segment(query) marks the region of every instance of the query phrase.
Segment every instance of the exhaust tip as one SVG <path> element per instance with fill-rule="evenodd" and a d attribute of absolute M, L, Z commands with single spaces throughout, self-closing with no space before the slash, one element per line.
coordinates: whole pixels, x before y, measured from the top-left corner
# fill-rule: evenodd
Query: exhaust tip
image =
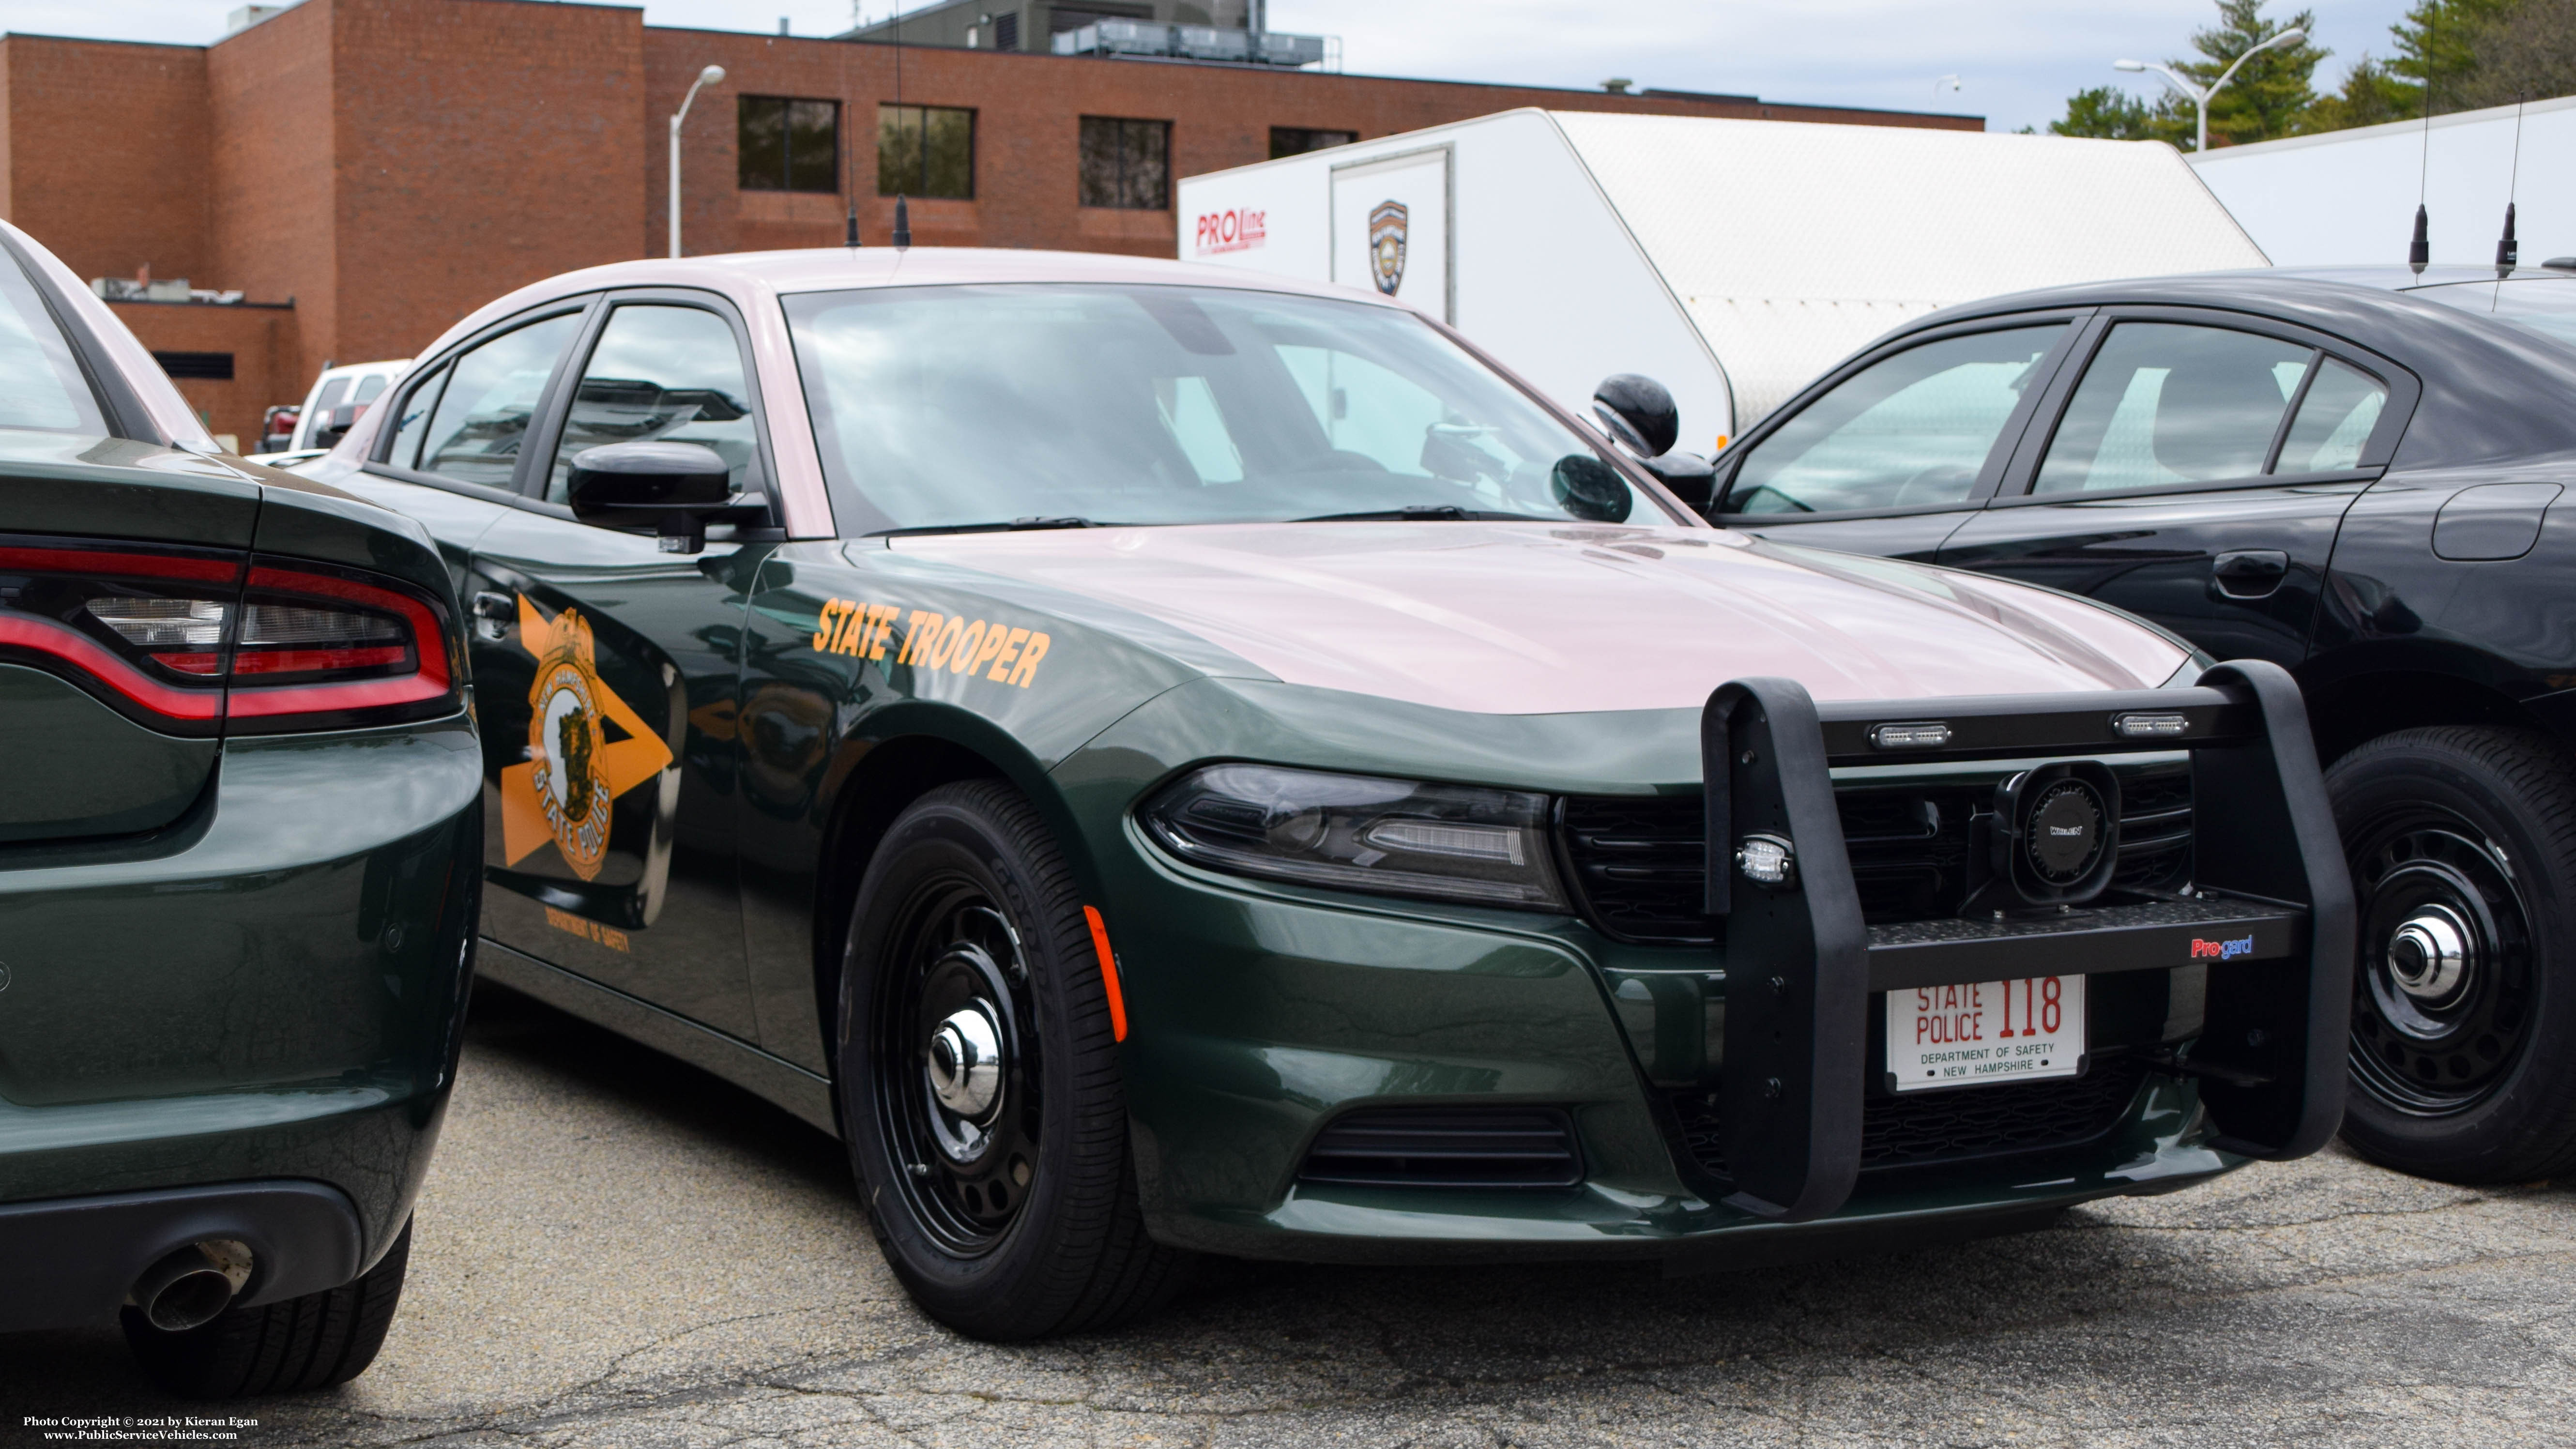
<path fill-rule="evenodd" d="M 206 1239 L 181 1247 L 156 1262 L 139 1277 L 127 1298 L 156 1330 L 180 1333 L 203 1326 L 221 1314 L 247 1283 L 255 1260 L 247 1245 L 235 1239 Z"/>

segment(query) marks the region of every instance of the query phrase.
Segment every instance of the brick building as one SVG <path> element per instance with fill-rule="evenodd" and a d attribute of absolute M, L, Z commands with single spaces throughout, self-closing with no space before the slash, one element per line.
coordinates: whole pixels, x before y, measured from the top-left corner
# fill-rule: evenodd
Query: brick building
<path fill-rule="evenodd" d="M 119 301 L 118 311 L 153 350 L 191 355 L 178 382 L 216 430 L 250 440 L 265 404 L 296 399 L 324 363 L 408 355 L 493 295 L 567 269 L 664 252 L 667 120 L 704 65 L 722 65 L 728 78 L 698 95 L 683 131 L 682 238 L 689 253 L 840 245 L 852 193 L 865 244 L 887 242 L 897 184 L 907 192 L 914 243 L 1173 253 L 1169 180 L 1353 136 L 1372 137 L 1524 106 L 1980 129 L 1978 118 L 1770 104 L 1748 97 L 1589 92 L 1394 79 L 1261 67 L 1112 59 L 648 27 L 633 8 L 507 0 L 308 0 L 205 47 L 0 35 L 0 214 L 46 243 L 84 278 L 151 275 L 244 293 L 245 303 Z"/>

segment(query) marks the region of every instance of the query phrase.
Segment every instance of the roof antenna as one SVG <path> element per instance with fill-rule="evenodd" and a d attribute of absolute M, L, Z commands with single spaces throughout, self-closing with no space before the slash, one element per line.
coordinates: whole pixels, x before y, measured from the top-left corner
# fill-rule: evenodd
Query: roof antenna
<path fill-rule="evenodd" d="M 906 195 L 899 191 L 896 204 L 891 243 L 899 253 L 908 249 L 911 243 Z M 894 19 L 895 73 L 895 102 L 900 116 L 903 95 L 902 78 L 902 47 L 900 25 L 902 11 L 899 4 Z M 926 134 L 926 115 L 923 128 Z"/>
<path fill-rule="evenodd" d="M 2429 14 L 2426 22 L 2425 75 L 2425 112 L 2419 161 L 2419 201 L 2409 253 L 2409 270 L 2419 278 L 2429 265 L 2428 213 L 2425 204 L 2426 186 L 2429 169 L 2429 132 L 2433 109 L 2434 82 L 2437 73 L 2434 40 L 2434 20 Z"/>
<path fill-rule="evenodd" d="M 836 103 L 840 108 L 841 126 L 836 127 L 836 142 L 841 144 L 847 212 L 845 222 L 845 246 L 856 250 L 862 246 L 856 214 L 855 163 L 855 147 L 848 144 L 849 98 L 852 92 L 847 78 L 849 50 L 845 49 L 840 59 L 840 90 L 842 99 Z M 861 19 L 858 4 L 853 0 L 854 23 Z M 845 45 L 855 44 L 855 40 L 844 40 Z"/>
<path fill-rule="evenodd" d="M 2518 185 L 2518 155 L 2525 96 L 2518 95 L 2512 168 L 2509 174 L 2508 202 L 2503 229 L 2497 248 L 2496 265 L 2499 282 L 2507 277 L 2518 263 L 2518 244 L 2515 234 L 2515 196 Z"/>

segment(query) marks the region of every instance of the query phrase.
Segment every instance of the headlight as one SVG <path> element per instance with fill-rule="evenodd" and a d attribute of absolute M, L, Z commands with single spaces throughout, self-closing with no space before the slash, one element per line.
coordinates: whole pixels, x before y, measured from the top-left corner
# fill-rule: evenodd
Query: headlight
<path fill-rule="evenodd" d="M 1548 847 L 1546 795 L 1227 763 L 1201 769 L 1155 794 L 1139 814 L 1155 842 L 1185 861 L 1223 871 L 1316 886 L 1508 907 L 1566 910 Z"/>

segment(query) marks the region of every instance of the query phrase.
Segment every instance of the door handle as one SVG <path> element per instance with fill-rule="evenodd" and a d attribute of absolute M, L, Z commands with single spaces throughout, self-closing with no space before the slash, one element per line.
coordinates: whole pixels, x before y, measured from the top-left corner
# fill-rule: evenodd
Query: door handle
<path fill-rule="evenodd" d="M 518 611 L 516 600 L 507 595 L 485 591 L 476 593 L 471 601 L 475 632 L 484 641 L 497 643 L 506 640 L 508 628 L 516 621 Z"/>
<path fill-rule="evenodd" d="M 2278 550 L 2237 550 L 2218 554 L 2213 563 L 2213 575 L 2222 594 L 2230 598 L 2248 600 L 2268 597 L 2280 588 L 2288 573 L 2289 558 L 2286 552 Z"/>

